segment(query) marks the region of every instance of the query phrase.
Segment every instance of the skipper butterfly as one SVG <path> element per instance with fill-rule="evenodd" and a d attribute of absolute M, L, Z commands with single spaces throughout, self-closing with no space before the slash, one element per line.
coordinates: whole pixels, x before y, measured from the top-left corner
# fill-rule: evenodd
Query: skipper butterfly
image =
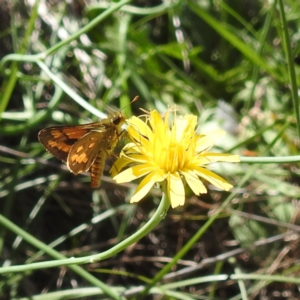
<path fill-rule="evenodd" d="M 83 125 L 71 126 L 55 126 L 43 129 L 38 134 L 38 139 L 48 151 L 59 159 L 66 163 L 69 170 L 76 175 L 80 173 L 90 171 L 91 183 L 91 188 L 96 188 L 99 186 L 106 159 L 114 149 L 122 134 L 123 133 L 122 126 L 125 122 L 125 115 L 120 111 L 112 114 L 106 118 L 98 122 Z"/>

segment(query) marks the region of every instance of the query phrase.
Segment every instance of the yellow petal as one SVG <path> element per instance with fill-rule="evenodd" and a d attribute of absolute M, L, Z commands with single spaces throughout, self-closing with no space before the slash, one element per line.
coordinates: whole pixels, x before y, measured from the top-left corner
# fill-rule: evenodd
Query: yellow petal
<path fill-rule="evenodd" d="M 129 125 L 130 130 L 132 130 L 139 133 L 140 134 L 144 136 L 152 135 L 152 132 L 148 125 L 143 121 L 139 118 L 134 116 L 130 118 L 125 122 Z"/>
<path fill-rule="evenodd" d="M 129 136 L 133 142 L 137 143 L 138 147 L 139 146 L 149 147 L 149 144 L 153 138 L 153 133 L 147 124 L 140 119 L 136 117 L 131 117 L 127 122 L 129 125 L 127 129 Z"/>
<path fill-rule="evenodd" d="M 240 158 L 239 155 L 224 154 L 220 153 L 206 153 L 202 156 L 208 159 L 212 162 L 240 162 Z"/>
<path fill-rule="evenodd" d="M 172 129 L 172 133 L 174 131 L 175 135 L 174 140 L 177 140 L 175 141 L 179 142 L 181 141 L 183 137 L 185 132 L 188 125 L 188 121 L 186 119 L 182 118 L 177 118 Z"/>
<path fill-rule="evenodd" d="M 148 164 L 141 164 L 129 168 L 121 172 L 112 178 L 118 183 L 120 183 L 129 182 L 145 175 L 153 171 L 154 171 L 154 167 Z"/>
<path fill-rule="evenodd" d="M 153 161 L 154 161 L 159 165 L 164 165 L 168 158 L 169 160 L 170 142 L 170 136 L 169 129 L 165 127 L 164 123 L 160 122 L 155 128 L 154 135 L 154 139 L 152 145 L 152 147 L 148 149 L 149 151 L 148 155 L 152 157 L 153 157 Z"/>
<path fill-rule="evenodd" d="M 130 154 L 130 156 L 127 156 L 127 152 L 125 157 L 130 157 L 131 161 L 131 162 L 138 163 L 146 163 L 148 161 L 147 157 L 146 157 L 143 155 L 139 153 L 137 154 Z"/>
<path fill-rule="evenodd" d="M 207 189 L 199 178 L 194 172 L 187 170 L 185 171 L 182 172 L 182 173 L 187 183 L 193 192 L 197 195 L 203 194 L 207 193 Z"/>
<path fill-rule="evenodd" d="M 184 205 L 185 201 L 185 193 L 184 186 L 179 174 L 177 173 L 173 173 L 175 174 L 169 174 L 168 179 L 167 192 L 168 190 L 168 197 L 169 197 L 172 208 L 173 208 Z"/>
<path fill-rule="evenodd" d="M 205 153 L 198 155 L 202 165 L 217 162 L 239 162 L 240 160 L 239 156 L 237 155 L 225 154 L 217 153 L 213 153 L 207 152 L 209 153 Z M 200 165 L 199 163 L 198 165 Z"/>
<path fill-rule="evenodd" d="M 123 149 L 120 155 L 120 159 L 121 157 L 125 157 L 132 160 L 132 162 L 141 162 L 145 160 L 148 161 L 150 156 L 146 154 L 148 152 L 144 151 L 136 151 L 136 149 L 132 147 L 133 148 Z"/>
<path fill-rule="evenodd" d="M 158 112 L 159 111 L 154 110 L 150 112 L 150 122 L 149 120 L 152 130 L 156 129 L 158 126 L 162 126 L 162 124 L 165 128 L 166 126 L 165 127 L 164 123 L 161 116 Z"/>
<path fill-rule="evenodd" d="M 121 157 L 114 163 L 110 170 L 110 173 L 112 177 L 114 177 L 126 166 L 131 163 L 132 163 L 132 160 L 127 158 L 128 157 Z"/>
<path fill-rule="evenodd" d="M 226 191 L 230 190 L 233 186 L 230 184 L 224 179 L 211 171 L 208 170 L 200 167 L 196 167 L 198 168 L 195 168 L 195 171 L 198 176 L 203 178 L 215 186 L 221 189 Z"/>
<path fill-rule="evenodd" d="M 226 134 L 226 132 L 222 130 L 216 130 L 203 134 L 197 136 L 196 153 L 200 153 L 204 151 L 208 151 L 216 142 L 219 139 L 224 135 Z"/>
<path fill-rule="evenodd" d="M 122 151 L 125 152 L 125 151 L 131 153 L 137 153 L 141 152 L 139 150 L 140 148 L 134 143 L 130 143 L 126 144 L 123 148 Z"/>
<path fill-rule="evenodd" d="M 130 201 L 130 203 L 134 203 L 139 201 L 146 196 L 155 183 L 157 182 L 156 177 L 157 173 L 153 172 L 149 174 L 141 181 L 136 190 Z"/>
<path fill-rule="evenodd" d="M 176 140 L 180 143 L 185 143 L 188 145 L 190 144 L 190 140 L 192 139 L 195 134 L 194 132 L 197 122 L 197 117 L 193 115 L 189 114 L 188 114 L 183 117 L 179 118 L 177 118 L 174 124 L 174 127 L 176 127 Z"/>

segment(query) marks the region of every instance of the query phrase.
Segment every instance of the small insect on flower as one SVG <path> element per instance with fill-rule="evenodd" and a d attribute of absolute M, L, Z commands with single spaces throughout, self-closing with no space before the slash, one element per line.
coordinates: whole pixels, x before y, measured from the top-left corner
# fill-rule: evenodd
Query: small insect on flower
<path fill-rule="evenodd" d="M 132 117 L 125 122 L 128 124 L 127 132 L 131 142 L 124 147 L 118 159 L 111 170 L 113 177 L 117 183 L 124 183 L 145 176 L 138 186 L 131 200 L 132 203 L 140 201 L 150 190 L 156 182 L 165 185 L 172 208 L 184 205 L 185 201 L 185 195 L 184 184 L 186 183 L 196 195 L 207 193 L 207 190 L 201 179 L 204 179 L 220 189 L 227 191 L 233 186 L 216 174 L 206 168 L 206 165 L 217 162 L 239 162 L 239 155 L 233 155 L 209 152 L 217 139 L 226 132 L 218 130 L 205 134 L 199 134 L 195 132 L 197 121 L 197 116 L 190 114 L 183 116 L 178 116 L 174 115 L 173 123 L 169 123 L 170 109 L 166 112 L 164 119 L 156 110 L 151 111 L 145 122 L 136 117 Z"/>
<path fill-rule="evenodd" d="M 66 162 L 69 170 L 76 175 L 80 173 L 90 171 L 91 181 L 91 187 L 98 188 L 107 156 L 111 154 L 121 137 L 123 131 L 122 126 L 125 122 L 125 115 L 120 111 L 112 114 L 106 118 L 98 122 L 83 125 L 71 126 L 56 126 L 47 128 L 40 131 L 38 135 L 39 140 L 49 152 L 64 162 Z"/>

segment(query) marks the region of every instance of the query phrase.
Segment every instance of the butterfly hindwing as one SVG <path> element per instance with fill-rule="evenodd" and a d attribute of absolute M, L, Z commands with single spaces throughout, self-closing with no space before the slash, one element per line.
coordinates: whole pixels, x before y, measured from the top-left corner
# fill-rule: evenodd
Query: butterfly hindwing
<path fill-rule="evenodd" d="M 80 173 L 88 171 L 103 147 L 102 145 L 103 143 L 105 132 L 97 131 L 91 131 L 78 140 L 74 144 L 71 148 L 67 160 L 67 165 L 70 170 L 76 175 Z"/>

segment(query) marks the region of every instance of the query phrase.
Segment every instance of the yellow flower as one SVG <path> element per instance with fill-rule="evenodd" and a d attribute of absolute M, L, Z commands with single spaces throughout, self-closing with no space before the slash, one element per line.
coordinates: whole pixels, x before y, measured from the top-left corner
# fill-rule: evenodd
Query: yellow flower
<path fill-rule="evenodd" d="M 129 137 L 132 141 L 124 147 L 119 158 L 111 170 L 114 179 L 119 183 L 129 182 L 140 177 L 145 176 L 138 186 L 131 200 L 131 203 L 140 201 L 150 190 L 155 183 L 165 184 L 165 191 L 167 191 L 172 208 L 185 204 L 185 193 L 184 184 L 187 183 L 193 192 L 197 195 L 208 192 L 201 179 L 204 179 L 220 189 L 228 191 L 233 186 L 222 178 L 206 168 L 206 165 L 216 162 L 239 162 L 239 156 L 235 155 L 215 153 L 208 152 L 214 144 L 217 139 L 226 132 L 218 130 L 205 134 L 199 134 L 195 132 L 197 121 L 197 116 L 189 114 L 182 116 L 174 116 L 174 120 L 170 127 L 169 120 L 170 110 L 167 111 L 164 120 L 156 110 L 152 110 L 147 118 L 146 123 L 136 117 L 132 117 L 127 120 Z M 120 172 L 125 167 L 126 169 Z"/>

